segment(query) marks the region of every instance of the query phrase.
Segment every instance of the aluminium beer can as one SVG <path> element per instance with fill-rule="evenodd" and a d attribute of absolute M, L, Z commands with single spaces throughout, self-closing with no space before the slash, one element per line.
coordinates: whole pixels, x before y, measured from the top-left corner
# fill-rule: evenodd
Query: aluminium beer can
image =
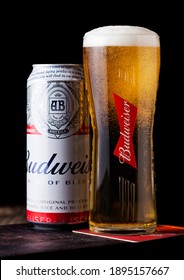
<path fill-rule="evenodd" d="M 83 70 L 82 64 L 32 64 L 32 71 L 27 80 L 27 111 L 26 162 L 27 177 L 26 188 L 26 206 L 27 220 L 32 223 L 38 229 L 54 229 L 63 225 L 74 224 L 79 224 L 88 222 L 89 210 L 89 193 L 91 162 L 91 136 L 89 111 L 87 97 L 85 93 Z"/>

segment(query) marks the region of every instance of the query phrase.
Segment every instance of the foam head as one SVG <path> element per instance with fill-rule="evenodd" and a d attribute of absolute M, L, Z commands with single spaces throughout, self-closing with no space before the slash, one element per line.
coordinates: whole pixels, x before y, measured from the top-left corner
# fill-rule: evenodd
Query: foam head
<path fill-rule="evenodd" d="M 157 33 L 149 29 L 143 27 L 137 26 L 119 25 L 115 25 L 113 26 L 107 26 L 99 27 L 88 32 L 84 34 L 83 43 L 83 47 L 108 46 L 149 46 L 158 47 L 160 46 L 159 37 Z"/>

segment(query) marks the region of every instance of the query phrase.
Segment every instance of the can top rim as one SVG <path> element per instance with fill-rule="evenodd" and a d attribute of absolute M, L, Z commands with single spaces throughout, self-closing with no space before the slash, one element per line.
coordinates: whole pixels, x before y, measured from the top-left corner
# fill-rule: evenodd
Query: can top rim
<path fill-rule="evenodd" d="M 46 64 L 32 64 L 33 68 L 35 66 L 82 66 L 82 64 L 78 63 L 77 64 L 71 63 L 72 64 L 68 63 L 54 63 L 50 64 L 48 63 Z"/>

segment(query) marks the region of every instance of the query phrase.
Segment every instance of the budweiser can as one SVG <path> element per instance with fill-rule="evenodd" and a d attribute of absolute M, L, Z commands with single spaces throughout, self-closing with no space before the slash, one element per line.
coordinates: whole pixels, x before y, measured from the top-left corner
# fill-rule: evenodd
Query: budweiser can
<path fill-rule="evenodd" d="M 27 81 L 27 153 L 26 157 L 27 177 L 27 220 L 33 223 L 36 228 L 53 229 L 64 224 L 80 224 L 88 221 L 89 209 L 89 194 L 90 172 L 91 167 L 90 120 L 87 99 L 84 88 L 83 68 L 81 64 L 34 64 L 32 71 Z"/>

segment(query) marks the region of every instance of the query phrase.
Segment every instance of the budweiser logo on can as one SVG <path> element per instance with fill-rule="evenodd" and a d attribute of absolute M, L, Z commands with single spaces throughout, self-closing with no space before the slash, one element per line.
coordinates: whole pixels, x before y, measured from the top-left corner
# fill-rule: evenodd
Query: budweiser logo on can
<path fill-rule="evenodd" d="M 26 159 L 27 163 L 27 220 L 33 223 L 37 227 L 50 228 L 64 224 L 74 224 L 83 223 L 88 221 L 89 207 L 89 191 L 91 160 L 90 129 L 90 120 L 87 99 L 84 88 L 83 67 L 79 64 L 35 64 L 31 73 L 27 81 L 27 155 Z"/>

